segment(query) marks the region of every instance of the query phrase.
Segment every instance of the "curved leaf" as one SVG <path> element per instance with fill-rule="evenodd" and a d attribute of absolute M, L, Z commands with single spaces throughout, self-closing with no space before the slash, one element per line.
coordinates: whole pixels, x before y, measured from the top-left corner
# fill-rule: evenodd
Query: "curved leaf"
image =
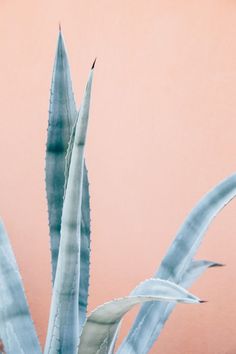
<path fill-rule="evenodd" d="M 220 263 L 204 260 L 193 260 L 190 265 L 189 267 L 184 274 L 180 284 L 181 287 L 186 288 L 190 287 L 208 268 L 217 267 L 219 267 L 224 266 Z M 163 302 L 162 303 L 158 303 L 160 313 L 162 313 L 163 314 L 157 325 L 158 331 L 158 335 L 159 335 L 164 326 L 165 323 L 174 309 L 176 305 L 175 303 L 169 303 L 167 304 Z M 109 352 L 109 354 L 113 353 L 116 342 L 118 335 L 118 333 L 115 339 L 114 337 L 114 341 L 112 349 L 110 347 L 111 352 Z M 129 350 L 133 350 L 131 346 Z"/>
<path fill-rule="evenodd" d="M 223 266 L 223 264 L 211 261 L 203 260 L 192 260 L 189 266 L 184 273 L 182 278 L 181 281 L 181 286 L 185 288 L 189 288 L 208 268 L 219 267 Z"/>
<path fill-rule="evenodd" d="M 155 277 L 172 281 L 181 285 L 181 281 L 186 271 L 189 267 L 194 255 L 198 248 L 207 229 L 214 218 L 217 214 L 229 201 L 235 197 L 236 193 L 236 174 L 233 174 L 219 184 L 202 198 L 187 217 L 162 262 L 159 269 L 155 275 Z M 118 354 L 143 354 L 148 353 L 158 336 L 169 314 L 168 305 L 164 305 L 156 303 L 149 303 L 142 306 L 130 331 L 118 350 Z"/>
<path fill-rule="evenodd" d="M 78 310 L 79 281 L 80 263 L 80 235 L 81 217 L 82 189 L 84 165 L 84 149 L 88 122 L 90 99 L 93 74 L 93 66 L 89 77 L 81 107 L 76 128 L 74 143 L 71 158 L 68 180 L 62 212 L 61 235 L 59 254 L 55 280 L 53 289 L 53 293 L 50 314 L 48 331 L 45 349 L 45 354 L 64 353 L 75 353 L 78 342 L 79 327 Z"/>
<path fill-rule="evenodd" d="M 11 354 L 22 353 L 26 354 L 30 353 L 34 354 L 38 354 L 42 353 L 33 322 L 32 321 L 29 310 L 19 271 L 16 262 L 14 255 L 12 250 L 2 221 L 0 219 L 0 292 L 1 296 L 0 305 L 0 337 L 4 345 L 4 348 L 7 354 Z"/>
<path fill-rule="evenodd" d="M 129 296 L 111 301 L 100 306 L 91 313 L 87 319 L 81 335 L 78 354 L 107 354 L 122 317 L 137 304 L 153 301 L 157 301 L 189 303 L 198 303 L 201 301 L 196 297 L 177 285 L 168 281 L 157 279 L 150 279 L 141 283 L 133 290 Z"/>

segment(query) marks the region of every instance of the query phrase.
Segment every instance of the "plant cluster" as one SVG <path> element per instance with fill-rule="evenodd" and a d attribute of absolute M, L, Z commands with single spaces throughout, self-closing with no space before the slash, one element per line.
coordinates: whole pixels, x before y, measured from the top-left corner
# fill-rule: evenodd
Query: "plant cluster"
<path fill-rule="evenodd" d="M 202 302 L 199 298 L 189 293 L 186 289 L 207 269 L 222 264 L 204 260 L 196 260 L 194 256 L 210 223 L 216 215 L 236 194 L 236 173 L 229 177 L 219 184 L 202 198 L 187 217 L 155 274 L 137 286 L 129 295 L 103 304 L 87 315 L 90 263 L 90 205 L 88 173 L 85 163 L 84 153 L 88 122 L 91 92 L 95 62 L 91 69 L 80 108 L 77 110 L 72 89 L 68 60 L 61 32 L 60 30 L 52 80 L 46 153 L 46 186 L 50 234 L 52 273 L 52 297 L 48 328 L 44 354 L 110 354 L 114 353 L 122 317 L 137 304 L 142 305 L 130 331 L 117 350 L 117 354 L 143 354 L 148 353 L 177 303 L 198 303 Z M 43 354 L 30 313 L 18 268 L 2 221 L 0 227 L 0 345 L 0 352 L 10 354 Z"/>

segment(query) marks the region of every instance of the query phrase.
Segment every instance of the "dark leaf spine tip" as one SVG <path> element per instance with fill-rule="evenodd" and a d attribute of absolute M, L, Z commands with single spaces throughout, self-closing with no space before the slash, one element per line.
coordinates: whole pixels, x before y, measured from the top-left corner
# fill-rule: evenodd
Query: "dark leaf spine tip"
<path fill-rule="evenodd" d="M 94 69 L 97 58 L 96 57 L 92 65 L 91 70 L 93 70 Z"/>
<path fill-rule="evenodd" d="M 215 263 L 211 265 L 210 268 L 215 267 L 222 267 L 226 266 L 226 264 L 220 263 Z"/>
<path fill-rule="evenodd" d="M 59 21 L 59 32 L 61 32 L 61 23 Z"/>
<path fill-rule="evenodd" d="M 201 300 L 198 302 L 203 303 L 207 303 L 209 301 L 205 300 Z"/>

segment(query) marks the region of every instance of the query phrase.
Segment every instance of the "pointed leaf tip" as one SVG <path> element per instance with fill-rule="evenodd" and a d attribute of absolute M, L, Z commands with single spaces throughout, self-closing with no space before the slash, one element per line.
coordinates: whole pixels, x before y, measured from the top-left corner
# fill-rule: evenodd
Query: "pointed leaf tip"
<path fill-rule="evenodd" d="M 198 302 L 203 303 L 207 303 L 209 301 L 205 300 L 201 300 Z"/>
<path fill-rule="evenodd" d="M 59 31 L 61 34 L 61 23 L 59 21 Z"/>
<path fill-rule="evenodd" d="M 91 70 L 93 70 L 94 69 L 97 58 L 96 57 L 92 65 Z"/>
<path fill-rule="evenodd" d="M 226 264 L 220 263 L 213 263 L 210 267 L 210 268 L 215 267 L 222 267 L 226 266 Z"/>

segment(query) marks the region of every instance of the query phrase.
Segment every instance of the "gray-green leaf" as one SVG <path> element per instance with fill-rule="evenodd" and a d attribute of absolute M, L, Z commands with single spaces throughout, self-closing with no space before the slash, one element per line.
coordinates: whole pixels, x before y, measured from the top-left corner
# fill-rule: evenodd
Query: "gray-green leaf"
<path fill-rule="evenodd" d="M 9 242 L 8 237 L 3 224 L 0 219 L 0 299 L 0 337 L 4 345 L 5 351 L 8 354 L 26 354 L 30 353 L 34 354 L 38 354 L 42 353 L 33 322 L 32 321 L 29 310 L 19 271 L 16 262 L 14 255 Z"/>
<path fill-rule="evenodd" d="M 166 302 L 197 303 L 201 301 L 196 297 L 177 285 L 168 281 L 157 279 L 149 279 L 140 284 L 133 290 L 129 296 L 111 301 L 100 306 L 91 313 L 88 317 L 82 332 L 79 345 L 78 354 L 108 354 L 110 346 L 112 345 L 113 338 L 116 332 L 120 322 L 123 316 L 136 305 L 151 301 Z"/>
<path fill-rule="evenodd" d="M 72 354 L 76 352 L 79 330 L 78 305 L 80 262 L 80 230 L 82 213 L 81 211 L 83 182 L 84 162 L 84 150 L 88 121 L 93 72 L 92 68 L 87 84 L 80 110 L 76 129 L 74 143 L 72 151 L 69 173 L 62 213 L 61 234 L 60 246 L 52 299 L 50 314 L 48 331 L 45 349 L 45 354 L 55 354 L 59 352 Z"/>
<path fill-rule="evenodd" d="M 65 168 L 65 158 L 71 131 L 77 116 L 76 106 L 73 93 L 68 60 L 61 31 L 59 33 L 58 42 L 51 87 L 51 93 L 49 113 L 48 133 L 46 149 L 46 186 L 50 234 L 52 271 L 52 281 L 54 282 L 56 271 L 59 248 L 60 240 L 61 221 L 62 213 L 64 190 L 65 178 L 64 174 Z"/>
<path fill-rule="evenodd" d="M 235 197 L 236 193 L 236 174 L 233 174 L 219 184 L 202 198 L 199 202 L 193 209 L 183 224 L 162 262 L 160 267 L 155 276 L 155 277 L 172 281 L 181 285 L 181 281 L 187 271 L 209 225 L 217 214 L 229 201 Z M 168 305 L 155 303 L 149 303 L 142 306 L 128 335 L 121 345 L 118 351 L 119 354 L 143 354 L 148 353 L 155 341 L 159 335 L 162 328 L 170 313 L 170 306 L 168 310 Z"/>
<path fill-rule="evenodd" d="M 90 232 L 91 234 L 90 225 L 90 203 L 89 188 L 88 173 L 85 162 L 84 165 L 83 175 L 82 198 L 82 214 L 80 230 L 80 274 L 79 297 L 79 313 L 80 331 L 83 325 L 86 318 L 88 299 L 89 286 L 90 266 Z M 72 130 L 66 156 L 65 169 L 65 193 L 68 182 L 69 172 L 75 136 L 77 121 L 77 119 Z"/>

